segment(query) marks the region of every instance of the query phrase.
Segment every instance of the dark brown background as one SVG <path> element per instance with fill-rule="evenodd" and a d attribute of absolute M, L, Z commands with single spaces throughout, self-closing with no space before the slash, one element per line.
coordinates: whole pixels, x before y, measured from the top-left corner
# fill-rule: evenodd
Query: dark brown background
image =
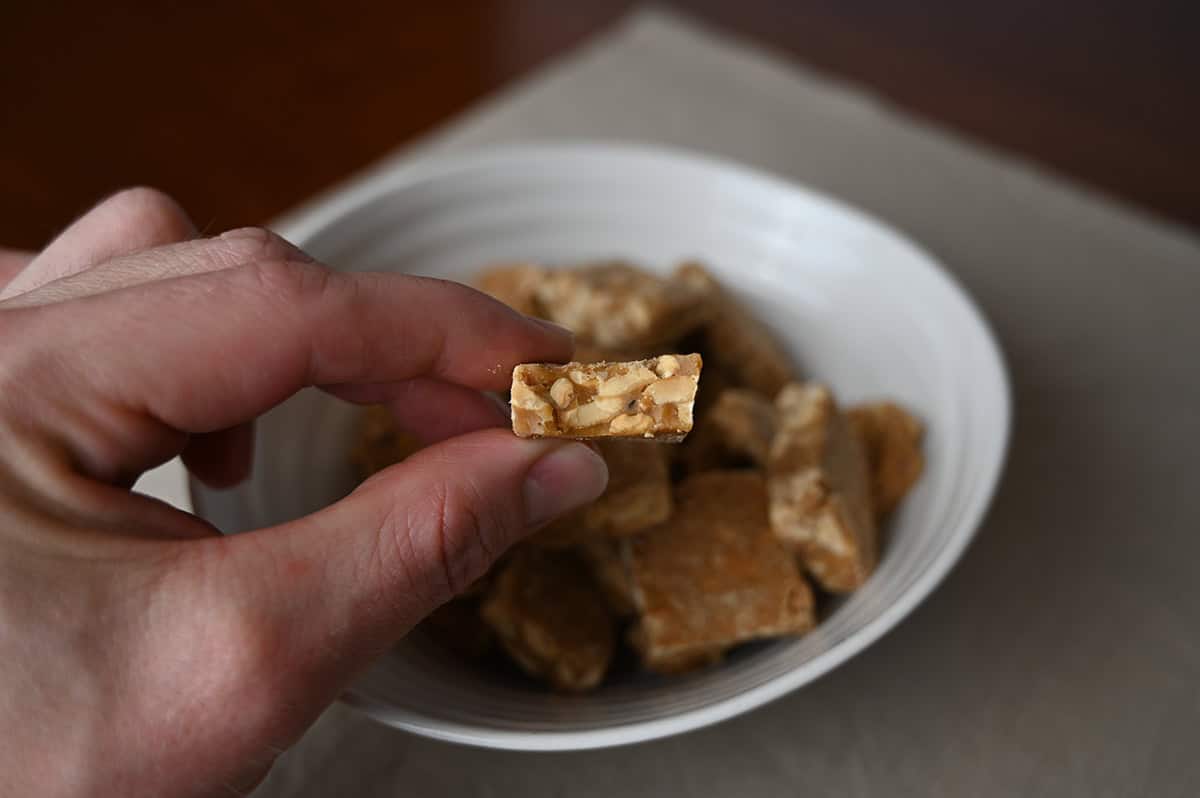
<path fill-rule="evenodd" d="M 0 22 L 0 242 L 34 248 L 100 196 L 126 184 L 149 183 L 175 194 L 206 230 L 263 222 L 617 20 L 635 4 L 629 0 L 442 0 L 411 2 L 218 0 L 207 4 L 3 2 Z M 1178 219 L 1200 225 L 1200 4 L 1192 0 L 908 0 L 679 0 L 670 5 L 794 55 L 822 69 L 863 83 L 918 113 L 996 146 L 1025 153 L 1065 173 Z"/>

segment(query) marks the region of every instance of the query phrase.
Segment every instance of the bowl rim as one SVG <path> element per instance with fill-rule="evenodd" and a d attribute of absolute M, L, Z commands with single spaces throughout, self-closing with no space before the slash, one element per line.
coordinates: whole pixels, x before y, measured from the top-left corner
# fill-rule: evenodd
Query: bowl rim
<path fill-rule="evenodd" d="M 968 506 L 958 527 L 932 560 L 898 599 L 854 633 L 818 656 L 769 681 L 708 705 L 663 717 L 594 729 L 559 731 L 520 731 L 499 729 L 433 717 L 380 702 L 350 686 L 339 699 L 383 723 L 435 739 L 488 748 L 529 751 L 583 750 L 633 744 L 703 728 L 755 709 L 820 678 L 867 648 L 901 623 L 941 584 L 974 538 L 995 496 L 1009 453 L 1012 423 L 1012 384 L 996 334 L 979 305 L 939 259 L 895 227 L 870 213 L 820 191 L 732 160 L 683 148 L 616 140 L 546 139 L 482 147 L 460 152 L 425 156 L 352 183 L 275 228 L 279 234 L 303 249 L 307 242 L 387 195 L 430 181 L 484 168 L 517 164 L 540 158 L 649 158 L 668 165 L 707 171 L 773 191 L 800 197 L 856 225 L 872 228 L 911 250 L 974 323 L 984 357 L 975 364 L 1000 386 L 993 426 L 999 442 L 993 458 L 981 466 L 980 488 Z M 201 512 L 200 487 L 189 474 L 188 486 L 194 508 Z"/>

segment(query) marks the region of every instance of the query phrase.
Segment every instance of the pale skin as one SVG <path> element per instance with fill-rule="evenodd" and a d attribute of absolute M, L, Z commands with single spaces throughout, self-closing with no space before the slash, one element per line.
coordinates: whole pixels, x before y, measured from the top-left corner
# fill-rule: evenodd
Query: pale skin
<path fill-rule="evenodd" d="M 0 250 L 0 741 L 0 775 L 13 795 L 215 796 L 247 793 L 353 677 L 433 609 L 481 575 L 495 557 L 540 524 L 599 495 L 608 477 L 602 460 L 582 444 L 516 439 L 484 390 L 502 390 L 515 363 L 568 360 L 573 350 L 570 335 L 456 284 L 396 275 L 335 273 L 266 231 L 251 229 L 201 239 L 176 203 L 154 190 L 134 189 L 113 196 L 75 222 L 39 254 Z M 139 473 L 176 455 L 210 486 L 234 485 L 249 474 L 254 418 L 308 384 L 352 402 L 388 402 L 401 425 L 433 444 L 409 460 L 379 473 L 341 502 L 298 521 L 227 538 L 201 519 L 128 490 Z"/>

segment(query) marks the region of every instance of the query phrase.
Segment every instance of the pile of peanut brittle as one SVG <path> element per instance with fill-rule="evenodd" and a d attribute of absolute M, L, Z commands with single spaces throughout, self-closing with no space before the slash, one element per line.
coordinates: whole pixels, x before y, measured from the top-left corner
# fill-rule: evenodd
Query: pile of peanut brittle
<path fill-rule="evenodd" d="M 890 401 L 840 408 L 828 386 L 803 380 L 779 343 L 698 264 L 684 264 L 666 279 L 621 262 L 563 269 L 521 264 L 492 268 L 480 275 L 476 286 L 519 311 L 567 326 L 577 334 L 575 363 L 521 365 L 514 369 L 511 400 L 513 430 L 520 436 L 592 439 L 608 462 L 611 482 L 600 499 L 538 531 L 503 557 L 490 574 L 425 621 L 423 630 L 462 657 L 502 656 L 555 689 L 584 692 L 600 685 L 624 642 L 644 669 L 675 674 L 712 664 L 739 643 L 807 633 L 817 622 L 814 590 L 843 595 L 861 586 L 877 565 L 881 525 L 922 473 L 921 425 L 910 413 Z M 364 476 L 401 459 L 416 448 L 379 407 L 366 413 L 354 461 Z"/>

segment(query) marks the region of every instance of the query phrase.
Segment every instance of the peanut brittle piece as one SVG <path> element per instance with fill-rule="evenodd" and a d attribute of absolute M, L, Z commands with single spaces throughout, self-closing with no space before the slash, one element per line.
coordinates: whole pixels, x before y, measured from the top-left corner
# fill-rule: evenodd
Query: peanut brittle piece
<path fill-rule="evenodd" d="M 665 524 L 622 542 L 628 549 L 634 596 L 640 618 L 630 637 L 649 669 L 668 671 L 713 658 L 722 649 L 748 640 L 804 633 L 815 624 L 813 596 L 794 559 L 775 537 L 768 524 L 766 487 L 762 475 L 747 471 L 714 471 L 689 477 L 677 487 L 676 512 Z"/>
<path fill-rule="evenodd" d="M 716 468 L 747 464 L 761 468 L 765 467 L 777 424 L 774 405 L 760 394 L 746 389 L 725 389 L 708 411 L 687 443 L 684 461 L 688 471 L 693 473 Z"/>
<path fill-rule="evenodd" d="M 597 444 L 609 468 L 609 481 L 605 492 L 591 503 L 553 522 L 534 535 L 530 542 L 540 545 L 561 546 L 604 538 L 629 535 L 664 521 L 671 514 L 672 500 L 668 459 L 663 447 L 646 445 L 636 441 L 601 439 Z"/>
<path fill-rule="evenodd" d="M 519 437 L 594 438 L 626 438 L 678 442 L 692 429 L 692 411 L 702 364 L 700 355 L 662 355 L 644 360 L 619 363 L 522 364 L 515 367 L 512 377 L 511 400 L 513 430 Z"/>
<path fill-rule="evenodd" d="M 847 418 L 864 447 L 871 472 L 871 490 L 873 506 L 877 519 L 883 519 L 895 509 L 921 475 L 924 463 L 921 447 L 923 428 L 921 422 L 901 406 L 891 402 L 878 402 L 851 407 L 847 412 Z"/>
<path fill-rule="evenodd" d="M 720 285 L 716 278 L 702 266 L 696 263 L 685 263 L 675 271 L 675 281 L 689 287 L 705 296 L 710 306 L 709 317 L 705 330 L 714 364 L 732 374 L 737 384 L 758 392 L 769 398 L 773 398 L 785 384 L 797 378 L 792 360 L 765 327 L 749 315 Z"/>
<path fill-rule="evenodd" d="M 480 273 L 475 280 L 475 287 L 519 312 L 531 316 L 540 316 L 536 295 L 538 285 L 545 278 L 546 270 L 534 264 L 526 263 L 518 263 L 491 267 Z"/>
<path fill-rule="evenodd" d="M 416 439 L 398 429 L 390 411 L 384 405 L 375 405 L 365 409 L 362 415 L 357 440 L 351 454 L 351 461 L 360 479 L 365 479 L 375 473 L 406 458 L 420 449 L 421 445 Z"/>
<path fill-rule="evenodd" d="M 813 383 L 787 385 L 776 398 L 779 427 L 772 444 L 768 466 L 768 482 L 771 524 L 778 539 L 798 553 L 804 565 L 820 585 L 831 592 L 849 592 L 861 585 L 875 568 L 877 557 L 877 532 L 870 494 L 869 472 L 863 448 L 838 409 L 829 388 Z"/>
<path fill-rule="evenodd" d="M 495 632 L 503 648 L 522 669 L 561 690 L 582 691 L 595 687 L 602 680 L 614 653 L 615 641 L 614 623 L 601 590 L 596 584 L 587 566 L 571 552 L 553 552 L 532 547 L 525 547 L 515 552 L 496 577 L 482 605 L 482 617 Z"/>
<path fill-rule="evenodd" d="M 722 446 L 726 449 L 746 457 L 757 465 L 765 467 L 777 424 L 775 410 L 772 404 L 753 391 L 737 389 L 730 389 L 720 395 L 710 414 L 709 421 Z"/>
<path fill-rule="evenodd" d="M 614 349 L 651 350 L 677 340 L 704 320 L 707 309 L 703 294 L 686 284 L 666 280 L 626 264 L 606 263 L 575 269 L 563 269 L 550 272 L 539 282 L 536 292 L 537 303 L 547 318 L 574 331 L 580 342 Z"/>

